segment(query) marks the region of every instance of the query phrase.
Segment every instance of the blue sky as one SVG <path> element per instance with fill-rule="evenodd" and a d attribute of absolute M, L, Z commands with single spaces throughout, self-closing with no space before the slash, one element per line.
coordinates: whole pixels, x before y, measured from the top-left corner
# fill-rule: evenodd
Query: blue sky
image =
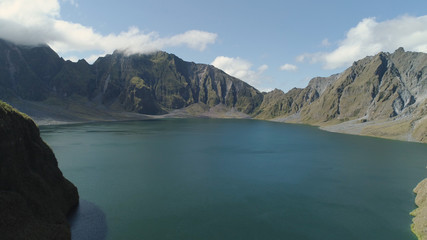
<path fill-rule="evenodd" d="M 179 1 L 163 0 L 135 1 L 129 0 L 113 1 L 89 0 L 0 0 L 0 37 L 23 44 L 47 43 L 63 57 L 69 59 L 86 58 L 90 63 L 98 56 L 110 53 L 115 49 L 125 49 L 130 54 L 162 50 L 173 53 L 187 61 L 212 64 L 262 90 L 270 90 L 276 88 L 286 91 L 294 87 L 305 87 L 310 79 L 317 76 L 327 76 L 342 71 L 353 62 L 367 55 L 373 55 L 381 50 L 391 52 L 401 45 L 407 50 L 427 52 L 427 1 L 416 0 L 407 3 L 402 1 L 303 1 L 254 1 L 229 0 L 205 1 L 183 0 Z"/>

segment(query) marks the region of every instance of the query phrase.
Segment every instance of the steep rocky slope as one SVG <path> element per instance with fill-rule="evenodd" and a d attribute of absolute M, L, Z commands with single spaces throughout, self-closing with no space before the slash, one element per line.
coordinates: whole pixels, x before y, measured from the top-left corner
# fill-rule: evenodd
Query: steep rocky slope
<path fill-rule="evenodd" d="M 266 102 L 262 103 L 260 112 L 257 117 L 267 119 L 274 118 L 278 121 L 305 123 L 322 126 L 326 130 L 356 134 L 385 137 L 405 140 L 427 142 L 427 133 L 426 129 L 427 121 L 427 54 L 422 53 L 406 52 L 401 48 L 391 54 L 382 52 L 374 56 L 364 58 L 356 62 L 349 68 L 339 75 L 334 75 L 328 78 L 314 78 L 305 89 L 294 89 L 285 94 L 272 97 L 268 104 L 269 108 L 264 106 Z M 268 95 L 274 93 L 269 93 L 264 99 L 269 100 Z M 286 108 L 276 106 L 288 106 Z"/>
<path fill-rule="evenodd" d="M 41 140 L 38 128 L 30 118 L 18 112 L 6 104 L 0 101 L 0 217 L 0 239 L 71 239 L 70 230 L 66 218 L 69 211 L 78 204 L 78 195 L 76 187 L 66 179 L 58 168 L 58 164 L 52 150 Z"/>
<path fill-rule="evenodd" d="M 220 104 L 235 108 L 239 111 L 246 113 L 252 113 L 262 100 L 262 95 L 254 88 L 242 81 L 232 77 L 220 70 L 208 65 L 186 62 L 174 55 L 161 52 L 148 55 L 137 55 L 127 56 L 117 52 L 99 59 L 92 65 L 102 73 L 97 76 L 96 88 L 92 95 L 101 97 L 104 104 L 117 104 L 124 107 L 128 111 L 135 111 L 140 113 L 153 114 L 164 113 L 171 109 L 179 109 L 195 103 L 203 103 L 211 107 Z"/>
<path fill-rule="evenodd" d="M 427 132 L 421 131 L 425 126 L 427 120 L 426 116 L 427 78 L 427 54 L 406 52 L 401 48 L 393 53 L 380 53 L 373 57 L 368 57 L 355 63 L 348 69 L 325 92 L 316 102 L 301 111 L 301 120 L 310 123 L 322 124 L 332 120 L 344 121 L 359 120 L 361 134 L 377 136 L 392 137 L 404 140 L 412 140 L 425 141 Z"/>
<path fill-rule="evenodd" d="M 25 105 L 27 101 L 43 102 L 47 105 L 59 106 L 67 109 L 71 112 L 90 112 L 89 106 L 97 106 L 98 110 L 118 112 L 123 111 L 150 114 L 163 114 L 175 109 L 183 108 L 199 102 L 211 107 L 221 104 L 231 109 L 250 114 L 258 107 L 262 100 L 262 95 L 259 91 L 242 81 L 226 74 L 222 71 L 209 65 L 186 62 L 174 55 L 161 52 L 145 55 L 138 55 L 126 56 L 117 51 L 112 54 L 99 58 L 92 66 L 82 59 L 76 63 L 65 61 L 47 46 L 38 46 L 32 47 L 18 46 L 0 39 L 0 99 L 6 100 L 14 105 Z"/>
<path fill-rule="evenodd" d="M 325 91 L 316 103 L 302 111 L 302 120 L 306 121 L 325 122 L 335 118 L 339 120 L 362 118 L 369 120 L 388 119 L 393 117 L 406 115 L 412 112 L 415 108 L 423 103 L 426 98 L 427 88 L 427 54 L 406 52 L 401 48 L 392 54 L 384 53 L 380 53 L 373 57 L 368 57 L 355 63 L 348 69 L 328 88 Z"/>
<path fill-rule="evenodd" d="M 330 86 L 340 75 L 336 74 L 329 77 L 316 77 L 311 80 L 306 88 L 294 88 L 286 93 L 280 90 L 276 89 L 264 95 L 264 98 L 262 103 L 255 114 L 256 118 L 265 119 L 269 119 L 279 117 L 284 117 L 299 113 L 303 107 L 310 104 L 319 98 L 320 95 L 322 95 L 326 88 Z"/>

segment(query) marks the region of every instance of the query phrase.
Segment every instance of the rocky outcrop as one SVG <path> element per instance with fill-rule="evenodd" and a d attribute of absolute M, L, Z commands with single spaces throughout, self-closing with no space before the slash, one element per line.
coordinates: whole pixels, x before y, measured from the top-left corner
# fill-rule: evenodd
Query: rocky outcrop
<path fill-rule="evenodd" d="M 412 212 L 411 211 L 411 215 L 414 216 L 413 221 L 413 225 L 412 223 L 411 228 L 414 233 L 418 238 L 420 240 L 427 240 L 427 220 L 426 222 L 427 216 L 427 179 L 425 179 L 419 183 L 414 190 L 414 193 L 416 193 L 415 204 L 419 207 Z"/>
<path fill-rule="evenodd" d="M 70 210 L 78 204 L 78 195 L 76 187 L 66 179 L 58 168 L 58 163 L 51 149 L 41 140 L 38 128 L 29 117 L 18 112 L 5 103 L 0 102 L 0 210 L 0 235 L 2 239 L 71 239 L 70 230 L 66 217 Z"/>

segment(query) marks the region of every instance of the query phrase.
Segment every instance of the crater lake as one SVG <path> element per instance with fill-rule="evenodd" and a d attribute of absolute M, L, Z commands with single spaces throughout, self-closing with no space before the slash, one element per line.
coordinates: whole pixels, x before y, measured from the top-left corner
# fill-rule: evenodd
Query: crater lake
<path fill-rule="evenodd" d="M 156 120 L 121 122 L 107 122 L 69 125 L 41 126 L 41 135 L 54 151 L 63 174 L 78 187 L 81 201 L 80 207 L 71 220 L 73 239 L 287 239 L 300 240 L 403 239 L 417 239 L 410 229 L 412 218 L 409 214 L 415 208 L 413 188 L 426 176 L 427 145 L 326 132 L 313 127 L 252 120 L 198 119 L 160 119 Z"/>

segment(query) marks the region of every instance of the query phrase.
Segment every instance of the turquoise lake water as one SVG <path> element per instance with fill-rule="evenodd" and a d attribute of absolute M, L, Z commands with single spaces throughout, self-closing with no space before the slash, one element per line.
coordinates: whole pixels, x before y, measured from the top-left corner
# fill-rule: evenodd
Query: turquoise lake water
<path fill-rule="evenodd" d="M 188 119 L 101 123 L 41 127 L 42 137 L 54 150 L 63 174 L 78 187 L 81 200 L 81 208 L 73 220 L 73 239 L 236 239 L 347 240 L 416 239 L 410 230 L 411 217 L 408 213 L 415 208 L 412 190 L 418 182 L 427 176 L 427 145 L 331 133 L 319 130 L 314 127 L 248 120 Z"/>

